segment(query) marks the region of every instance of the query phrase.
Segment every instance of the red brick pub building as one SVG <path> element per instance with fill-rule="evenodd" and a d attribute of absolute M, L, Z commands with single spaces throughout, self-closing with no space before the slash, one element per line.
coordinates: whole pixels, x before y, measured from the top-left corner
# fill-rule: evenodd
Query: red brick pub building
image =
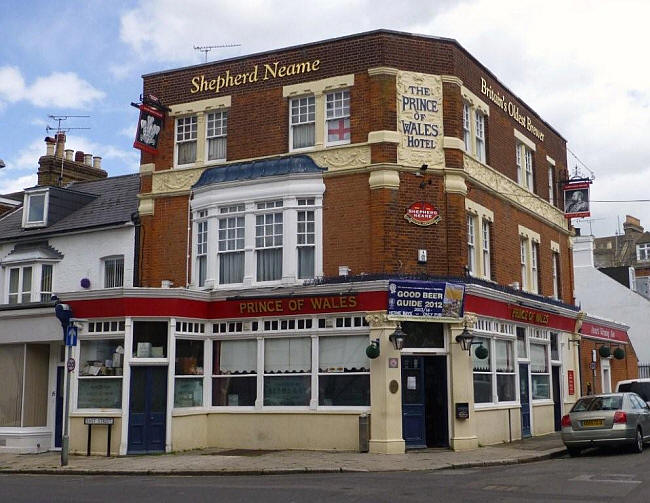
<path fill-rule="evenodd" d="M 566 140 L 454 40 L 382 30 L 146 75 L 142 94 L 162 116 L 161 129 L 141 127 L 137 141 L 145 145 L 141 160 L 139 288 L 69 298 L 76 317 L 84 318 L 79 356 L 84 366 L 84 344 L 105 344 L 108 354 L 123 348 L 123 370 L 107 393 L 120 394 L 109 408 L 103 401 L 101 376 L 94 376 L 98 399 L 73 408 L 73 431 L 83 432 L 82 415 L 114 415 L 121 454 L 206 447 L 243 448 L 355 449 L 367 436 L 370 452 L 400 453 L 409 447 L 444 446 L 463 449 L 552 432 L 580 392 L 579 325 L 585 315 L 573 305 L 571 235 L 558 195 L 558 182 L 566 176 Z M 369 413 L 369 432 L 358 424 Z M 626 339 L 621 344 L 629 358 L 633 353 Z M 607 327 L 625 332 L 625 327 L 602 321 Z"/>

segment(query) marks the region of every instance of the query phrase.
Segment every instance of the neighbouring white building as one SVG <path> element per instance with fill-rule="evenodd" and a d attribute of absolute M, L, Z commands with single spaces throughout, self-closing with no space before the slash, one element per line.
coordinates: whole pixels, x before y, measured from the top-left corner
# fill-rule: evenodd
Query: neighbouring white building
<path fill-rule="evenodd" d="M 138 174 L 73 182 L 62 187 L 42 185 L 26 189 L 22 205 L 0 217 L 0 381 L 4 385 L 0 397 L 0 451 L 37 452 L 60 446 L 64 390 L 64 352 L 62 327 L 55 315 L 52 295 L 67 292 L 83 292 L 101 289 L 119 289 L 132 287 L 136 263 L 137 195 L 139 188 Z M 97 346 L 95 359 L 101 358 L 101 349 Z"/>
<path fill-rule="evenodd" d="M 596 315 L 623 323 L 629 326 L 628 336 L 634 348 L 639 362 L 650 362 L 650 326 L 647 322 L 650 318 L 650 300 L 639 293 L 634 291 L 597 269 L 594 264 L 594 236 L 575 236 L 573 252 L 574 260 L 575 302 L 581 306 L 582 310 Z"/>

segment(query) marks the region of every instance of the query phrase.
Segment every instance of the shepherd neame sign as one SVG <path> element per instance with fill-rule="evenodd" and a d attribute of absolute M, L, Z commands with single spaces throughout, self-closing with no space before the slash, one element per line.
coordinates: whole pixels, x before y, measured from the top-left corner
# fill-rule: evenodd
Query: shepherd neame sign
<path fill-rule="evenodd" d="M 289 64 L 281 64 L 277 61 L 269 64 L 259 65 L 254 65 L 250 71 L 238 73 L 231 73 L 229 69 L 225 72 L 212 79 L 206 79 L 204 75 L 198 75 L 192 78 L 191 82 L 192 86 L 190 91 L 192 94 L 202 92 L 209 92 L 218 93 L 223 90 L 233 87 L 248 83 L 254 83 L 267 80 L 314 72 L 318 71 L 320 66 L 320 59 L 316 60 Z"/>

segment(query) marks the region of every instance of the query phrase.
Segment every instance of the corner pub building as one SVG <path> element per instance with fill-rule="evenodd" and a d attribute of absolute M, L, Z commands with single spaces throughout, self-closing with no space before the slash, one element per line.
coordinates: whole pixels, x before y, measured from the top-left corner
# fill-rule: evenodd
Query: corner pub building
<path fill-rule="evenodd" d="M 137 288 L 65 296 L 81 326 L 72 399 L 71 449 L 85 452 L 85 416 L 117 417 L 113 440 L 120 454 L 211 447 L 263 449 L 359 449 L 359 415 L 370 415 L 369 450 L 378 453 L 402 453 L 408 447 L 445 446 L 458 450 L 552 432 L 579 394 L 578 330 L 583 315 L 573 304 L 570 230 L 556 188 L 566 166 L 566 140 L 454 40 L 381 30 L 146 75 L 142 94 L 161 119 L 156 145 L 142 152 L 140 171 L 140 283 Z M 119 371 L 105 377 L 90 356 L 122 352 Z M 105 453 L 105 439 L 98 436 L 92 447 Z M 86 388 L 83 408 L 76 402 L 80 385 Z M 474 335 L 468 350 L 460 343 Z"/>

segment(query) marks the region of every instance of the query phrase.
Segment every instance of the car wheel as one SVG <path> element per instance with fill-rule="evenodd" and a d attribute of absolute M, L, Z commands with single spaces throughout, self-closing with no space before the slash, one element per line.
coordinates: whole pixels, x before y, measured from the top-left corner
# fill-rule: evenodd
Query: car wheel
<path fill-rule="evenodd" d="M 567 447 L 567 451 L 568 451 L 570 457 L 578 457 L 581 453 L 581 449 L 580 449 L 576 447 Z"/>
<path fill-rule="evenodd" d="M 642 432 L 640 428 L 637 428 L 635 436 L 635 438 L 633 446 L 633 452 L 638 453 L 642 453 L 643 449 L 643 436 Z"/>

